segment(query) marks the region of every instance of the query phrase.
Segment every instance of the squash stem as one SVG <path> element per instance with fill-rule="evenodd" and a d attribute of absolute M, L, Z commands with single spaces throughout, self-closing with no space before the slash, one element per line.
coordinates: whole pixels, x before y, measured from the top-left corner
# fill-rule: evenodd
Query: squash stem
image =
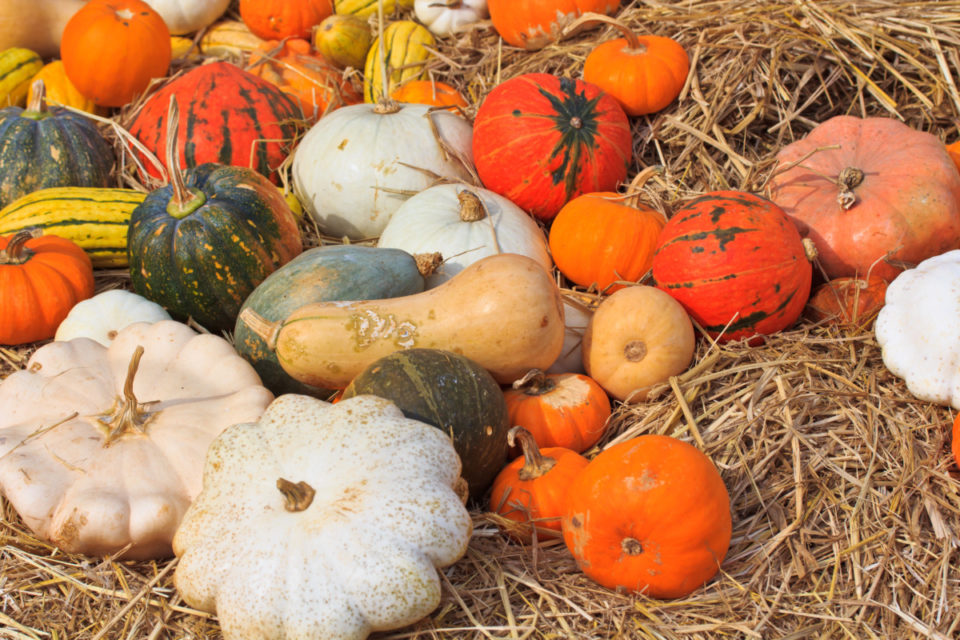
<path fill-rule="evenodd" d="M 36 227 L 32 227 L 16 232 L 8 242 L 6 248 L 0 251 L 0 265 L 17 265 L 25 263 L 34 255 L 33 251 L 25 246 L 27 241 L 42 236 L 42 231 Z"/>
<path fill-rule="evenodd" d="M 253 309 L 248 307 L 242 310 L 238 316 L 238 320 L 246 324 L 251 331 L 263 340 L 271 351 L 275 351 L 277 344 L 279 334 L 283 326 L 283 322 L 272 322 L 256 313 Z"/>
<path fill-rule="evenodd" d="M 204 204 L 206 197 L 199 189 L 188 189 L 185 184 L 178 156 L 179 109 L 175 95 L 171 95 L 168 112 L 166 138 L 166 160 L 173 192 L 170 200 L 167 205 L 167 213 L 173 217 L 179 219 L 186 217 Z"/>
<path fill-rule="evenodd" d="M 282 477 L 277 479 L 276 485 L 278 489 L 283 495 L 285 501 L 284 506 L 287 511 L 294 512 L 301 512 L 307 509 L 311 505 L 315 495 L 315 489 L 304 481 L 294 483 Z"/>
<path fill-rule="evenodd" d="M 123 390 L 123 398 L 119 403 L 116 409 L 105 421 L 109 428 L 106 440 L 106 445 L 110 445 L 114 440 L 124 434 L 132 432 L 145 433 L 145 425 L 147 421 L 148 413 L 145 409 L 148 403 L 139 403 L 133 391 L 133 384 L 144 350 L 143 345 L 138 345 L 131 358 Z"/>
<path fill-rule="evenodd" d="M 589 24 L 603 23 L 612 25 L 619 31 L 627 43 L 627 47 L 623 51 L 628 54 L 637 55 L 641 55 L 647 53 L 647 47 L 640 40 L 636 33 L 624 24 L 616 19 L 606 15 L 594 12 L 586 12 L 569 24 L 563 30 L 563 37 L 567 36 L 573 33 L 580 27 Z"/>
<path fill-rule="evenodd" d="M 849 210 L 856 202 L 856 195 L 853 190 L 862 183 L 865 176 L 864 172 L 860 169 L 855 167 L 845 167 L 840 173 L 837 179 L 839 190 L 837 197 L 838 203 L 843 210 Z"/>
<path fill-rule="evenodd" d="M 555 379 L 550 377 L 544 371 L 534 368 L 527 372 L 524 376 L 512 383 L 513 390 L 522 390 L 526 395 L 533 396 L 543 395 L 553 391 L 556 387 Z"/>
<path fill-rule="evenodd" d="M 544 475 L 554 467 L 557 461 L 555 458 L 543 456 L 532 434 L 521 426 L 514 426 L 507 433 L 509 447 L 514 447 L 518 439 L 524 456 L 524 464 L 518 472 L 518 478 L 523 481 L 533 480 Z"/>
<path fill-rule="evenodd" d="M 477 195 L 471 191 L 467 190 L 462 190 L 457 195 L 459 206 L 459 216 L 461 221 L 466 222 L 473 222 L 481 220 L 489 216 L 483 203 Z"/>

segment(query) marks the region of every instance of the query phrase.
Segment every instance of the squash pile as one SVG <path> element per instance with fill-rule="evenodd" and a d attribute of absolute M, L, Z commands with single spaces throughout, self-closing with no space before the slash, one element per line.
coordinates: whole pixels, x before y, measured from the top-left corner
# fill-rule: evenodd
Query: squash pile
<path fill-rule="evenodd" d="M 359 0 L 239 0 L 239 21 L 225 0 L 61 0 L 44 29 L 0 34 L 0 344 L 39 346 L 25 368 L 0 382 L 0 486 L 30 529 L 66 551 L 137 558 L 180 556 L 175 582 L 189 605 L 219 614 L 226 638 L 358 637 L 414 623 L 439 603 L 438 570 L 463 556 L 472 530 L 467 505 L 501 515 L 506 533 L 521 544 L 561 537 L 582 571 L 602 586 L 667 598 L 683 598 L 717 575 L 730 543 L 733 516 L 721 473 L 696 446 L 674 438 L 647 435 L 605 446 L 616 404 L 643 403 L 651 391 L 691 368 L 699 339 L 753 345 L 795 324 L 809 305 L 814 320 L 863 327 L 874 317 L 887 364 L 919 397 L 960 407 L 955 381 L 918 378 L 906 328 L 943 314 L 911 301 L 911 288 L 928 300 L 956 297 L 960 222 L 960 175 L 942 141 L 889 119 L 837 117 L 779 152 L 766 194 L 728 190 L 699 194 L 664 212 L 643 202 L 643 184 L 657 169 L 649 166 L 632 177 L 634 118 L 670 108 L 692 72 L 685 48 L 665 35 L 637 36 L 616 21 L 617 0 L 415 2 Z M 624 35 L 592 49 L 578 78 L 531 72 L 503 80 L 476 101 L 431 77 L 437 41 L 471 29 L 494 29 L 507 45 L 533 51 L 592 25 L 610 23 Z M 128 271 L 129 288 L 95 294 L 98 269 Z M 817 264 L 831 279 L 811 296 Z"/>

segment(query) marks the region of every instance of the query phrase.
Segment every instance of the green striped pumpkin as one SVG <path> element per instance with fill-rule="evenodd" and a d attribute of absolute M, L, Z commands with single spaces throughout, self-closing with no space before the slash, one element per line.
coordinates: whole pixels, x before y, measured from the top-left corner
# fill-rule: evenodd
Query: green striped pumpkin
<path fill-rule="evenodd" d="M 60 186 L 111 187 L 111 171 L 115 160 L 112 148 L 101 134 L 92 120 L 63 108 L 46 106 L 43 89 L 36 92 L 26 109 L 14 106 L 0 109 L 0 209 L 26 194 L 40 189 Z"/>
<path fill-rule="evenodd" d="M 162 305 L 174 316 L 190 317 L 211 331 L 232 329 L 241 305 L 257 286 L 275 270 L 302 252 L 302 242 L 295 217 L 280 192 L 265 177 L 250 169 L 207 163 L 186 171 L 182 185 L 194 197 L 181 206 L 177 203 L 178 179 L 150 193 L 132 213 L 128 237 L 128 256 L 134 292 Z"/>
<path fill-rule="evenodd" d="M 387 97 L 398 86 L 410 80 L 426 78 L 425 64 L 433 54 L 427 47 L 435 46 L 435 37 L 425 26 L 411 20 L 399 20 L 389 24 L 381 35 L 373 42 L 368 51 L 364 71 L 364 101 L 370 103 L 376 102 L 383 97 L 384 84 L 383 73 L 385 68 L 387 75 Z M 381 53 L 381 38 L 383 42 L 383 52 Z"/>
<path fill-rule="evenodd" d="M 43 62 L 40 56 L 34 51 L 20 47 L 13 47 L 0 51 L 0 107 L 15 106 L 23 106 L 26 100 L 31 79 L 43 68 Z"/>
<path fill-rule="evenodd" d="M 656 285 L 679 301 L 693 318 L 713 337 L 723 341 L 751 338 L 757 343 L 761 336 L 787 328 L 799 318 L 809 297 L 812 277 L 812 267 L 799 233 L 782 209 L 767 199 L 748 193 L 736 191 L 719 191 L 706 194 L 687 202 L 677 209 L 661 231 L 652 263 L 652 275 Z"/>
<path fill-rule="evenodd" d="M 0 235 L 6 235 L 31 227 L 38 227 L 45 233 L 67 238 L 85 250 L 96 268 L 124 267 L 128 266 L 127 253 L 127 237 L 130 218 L 134 209 L 144 201 L 146 194 L 132 189 L 69 187 L 54 187 L 38 190 L 19 198 L 0 210 Z"/>
<path fill-rule="evenodd" d="M 463 464 L 462 475 L 469 485 L 470 496 L 479 500 L 506 463 L 507 451 L 507 432 L 510 426 L 504 394 L 490 373 L 468 358 L 446 350 L 423 348 L 412 348 L 395 352 L 371 363 L 343 390 L 342 399 L 364 394 L 376 395 L 392 401 L 408 417 L 433 425 L 451 436 L 455 448 Z"/>

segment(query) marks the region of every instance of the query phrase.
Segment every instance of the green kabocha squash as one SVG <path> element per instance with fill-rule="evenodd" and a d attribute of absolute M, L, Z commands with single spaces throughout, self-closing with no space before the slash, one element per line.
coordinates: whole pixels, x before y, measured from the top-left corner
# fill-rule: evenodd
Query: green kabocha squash
<path fill-rule="evenodd" d="M 177 127 L 168 127 L 172 139 L 168 144 L 168 166 L 173 167 L 171 183 L 150 193 L 131 215 L 128 237 L 128 258 L 134 291 L 164 306 L 173 316 L 190 317 L 211 331 L 232 329 L 242 303 L 268 275 L 301 253 L 302 240 L 294 214 L 278 189 L 266 178 L 252 169 L 206 162 L 183 173 L 173 155 Z M 176 101 L 171 99 L 170 122 L 177 122 Z"/>
<path fill-rule="evenodd" d="M 346 300 L 372 300 L 410 295 L 424 291 L 425 279 L 418 269 L 416 258 L 403 250 L 344 244 L 309 249 L 269 275 L 247 298 L 241 309 L 251 308 L 264 318 L 274 322 L 284 319 L 299 307 L 315 302 Z M 234 344 L 238 352 L 254 365 L 265 386 L 276 394 L 297 393 L 321 397 L 329 396 L 333 391 L 308 385 L 294 379 L 282 369 L 273 350 L 243 321 L 238 320 L 234 332 Z"/>
<path fill-rule="evenodd" d="M 113 148 L 100 133 L 94 121 L 76 113 L 59 107 L 47 107 L 42 82 L 38 81 L 33 96 L 26 109 L 16 106 L 0 109 L 0 209 L 22 196 L 43 188 L 69 186 L 92 187 L 111 187 L 111 172 L 114 162 Z"/>
<path fill-rule="evenodd" d="M 479 500 L 506 463 L 507 451 L 507 432 L 510 427 L 505 398 L 500 386 L 488 372 L 470 359 L 449 351 L 425 348 L 413 348 L 395 352 L 372 363 L 343 390 L 342 399 L 365 394 L 380 396 L 395 403 L 406 416 L 435 426 L 450 435 L 463 464 L 462 475 L 468 483 L 471 497 Z"/>

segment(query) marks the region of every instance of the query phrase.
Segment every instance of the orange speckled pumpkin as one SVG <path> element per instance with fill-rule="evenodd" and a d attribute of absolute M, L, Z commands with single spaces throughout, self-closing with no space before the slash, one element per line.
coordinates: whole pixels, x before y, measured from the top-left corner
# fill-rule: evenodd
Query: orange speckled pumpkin
<path fill-rule="evenodd" d="M 311 29 L 333 13 L 332 0 L 240 0 L 239 7 L 241 19 L 256 36 L 266 40 L 279 40 L 290 37 L 309 38 Z"/>
<path fill-rule="evenodd" d="M 611 404 L 605 391 L 598 383 L 586 375 L 569 373 L 550 374 L 534 369 L 513 384 L 512 388 L 504 392 L 511 424 L 521 426 L 529 432 L 540 447 L 562 447 L 581 453 L 593 446 L 602 436 L 611 413 Z"/>
<path fill-rule="evenodd" d="M 732 531 L 729 495 L 718 471 L 710 459 L 693 445 L 668 436 L 648 434 L 612 446 L 596 456 L 570 485 L 566 498 L 567 506 L 561 523 L 564 540 L 581 570 L 590 578 L 609 589 L 621 588 L 661 599 L 685 597 L 716 575 L 728 550 Z"/>
<path fill-rule="evenodd" d="M 518 439 L 524 455 L 515 459 L 500 471 L 493 482 L 489 505 L 491 510 L 519 524 L 508 529 L 509 535 L 522 542 L 531 542 L 535 530 L 539 537 L 560 537 L 562 515 L 565 511 L 567 490 L 571 483 L 588 464 L 588 460 L 577 452 L 561 447 L 547 447 L 540 449 L 530 433 L 519 426 L 513 426 L 507 434 L 509 444 L 512 448 Z"/>
<path fill-rule="evenodd" d="M 588 12 L 611 14 L 620 6 L 620 0 L 488 0 L 487 4 L 492 24 L 504 41 L 513 46 L 531 50 L 539 49 L 558 39 L 565 28 L 581 15 Z"/>
<path fill-rule="evenodd" d="M 854 326 L 865 327 L 874 319 L 884 305 L 888 281 L 871 275 L 868 279 L 849 277 L 836 278 L 817 287 L 810 297 L 806 314 L 810 319 L 843 326 Z"/>
<path fill-rule="evenodd" d="M 81 247 L 71 241 L 57 236 L 37 236 L 34 231 L 28 229 L 9 236 L 0 236 L 0 345 L 18 345 L 52 338 L 61 322 L 76 303 L 91 297 L 94 291 L 94 276 L 91 260 Z"/>

